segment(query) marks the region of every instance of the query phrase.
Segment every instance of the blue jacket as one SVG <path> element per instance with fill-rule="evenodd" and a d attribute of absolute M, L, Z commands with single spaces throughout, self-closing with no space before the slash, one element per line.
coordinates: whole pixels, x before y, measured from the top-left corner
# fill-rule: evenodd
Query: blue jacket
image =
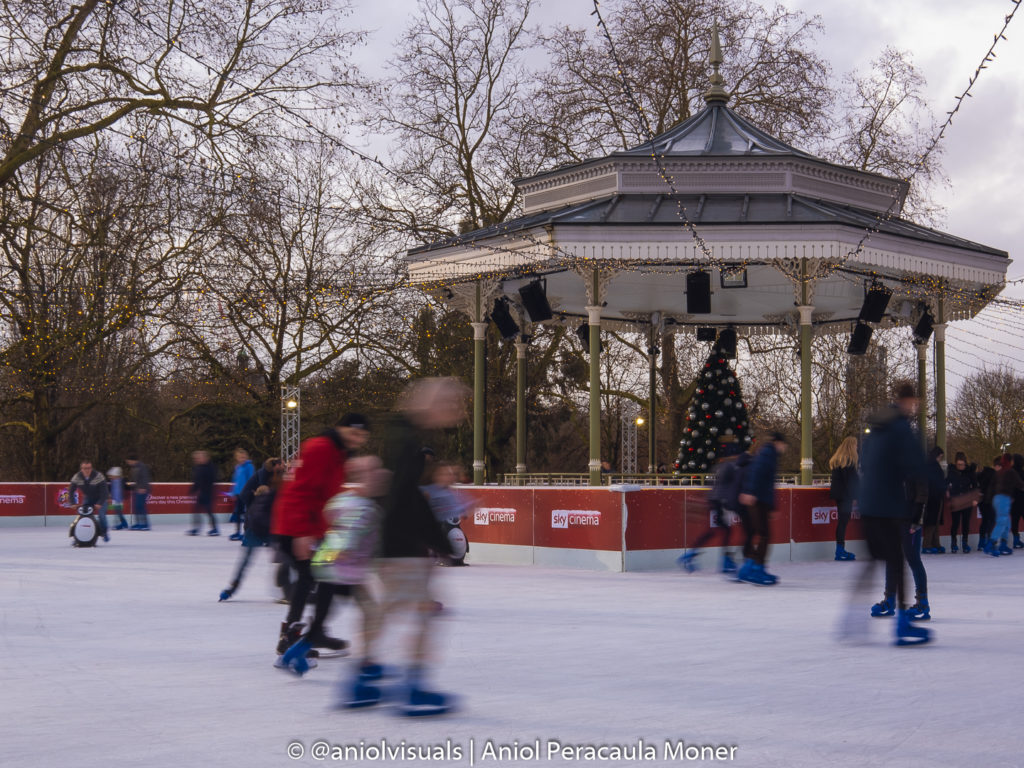
<path fill-rule="evenodd" d="M 775 498 L 775 482 L 777 467 L 778 453 L 773 442 L 766 442 L 756 455 L 749 468 L 744 475 L 742 483 L 742 492 L 756 497 L 758 502 L 773 509 Z"/>
<path fill-rule="evenodd" d="M 255 474 L 255 468 L 251 460 L 247 460 L 241 464 L 236 465 L 232 476 L 233 486 L 231 493 L 232 496 L 240 496 L 247 482 Z"/>
<path fill-rule="evenodd" d="M 908 420 L 894 404 L 870 419 L 871 430 L 864 441 L 861 451 L 861 477 L 858 500 L 860 516 L 865 517 L 910 518 L 913 513 L 909 489 L 915 487 L 922 490 L 927 487 L 926 459 L 922 448 Z M 917 491 L 918 498 L 922 501 L 921 494 Z"/>

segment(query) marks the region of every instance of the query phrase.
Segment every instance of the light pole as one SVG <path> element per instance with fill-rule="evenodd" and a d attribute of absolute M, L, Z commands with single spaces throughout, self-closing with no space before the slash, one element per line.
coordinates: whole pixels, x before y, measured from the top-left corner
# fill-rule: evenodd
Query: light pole
<path fill-rule="evenodd" d="M 300 391 L 297 386 L 281 385 L 281 460 L 290 461 L 298 455 L 300 442 Z"/>

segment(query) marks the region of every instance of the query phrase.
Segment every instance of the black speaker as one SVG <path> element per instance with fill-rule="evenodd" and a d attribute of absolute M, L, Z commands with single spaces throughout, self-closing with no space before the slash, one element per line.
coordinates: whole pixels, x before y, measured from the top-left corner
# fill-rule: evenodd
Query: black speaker
<path fill-rule="evenodd" d="M 522 304 L 532 322 L 540 322 L 551 319 L 553 315 L 551 308 L 546 297 L 546 282 L 538 279 L 519 288 Z"/>
<path fill-rule="evenodd" d="M 869 325 L 858 321 L 852 334 L 847 351 L 851 355 L 862 355 L 866 354 L 873 331 Z"/>
<path fill-rule="evenodd" d="M 914 343 L 922 343 L 928 340 L 932 336 L 934 320 L 929 311 L 925 310 L 913 330 Z"/>
<path fill-rule="evenodd" d="M 696 334 L 697 341 L 704 342 L 713 342 L 716 340 L 717 332 L 715 328 L 711 327 L 697 327 Z"/>
<path fill-rule="evenodd" d="M 686 280 L 686 301 L 688 314 L 711 314 L 710 273 L 702 271 L 687 273 Z"/>
<path fill-rule="evenodd" d="M 737 335 L 735 330 L 731 328 L 726 328 L 719 333 L 716 346 L 723 354 L 727 359 L 735 359 L 737 350 Z"/>
<path fill-rule="evenodd" d="M 577 328 L 576 333 L 577 336 L 583 345 L 586 352 L 589 353 L 590 346 L 590 337 L 589 333 L 590 327 L 588 323 L 584 322 Z M 602 351 L 603 347 L 599 341 L 599 352 Z"/>
<path fill-rule="evenodd" d="M 508 300 L 502 297 L 495 300 L 494 306 L 491 313 L 491 317 L 503 339 L 509 339 L 515 337 L 519 332 L 519 327 L 509 310 L 508 305 Z"/>
<path fill-rule="evenodd" d="M 881 321 L 884 315 L 890 299 L 892 295 L 892 291 L 883 285 L 877 284 L 873 284 L 866 293 L 858 319 L 862 321 L 876 323 Z"/>

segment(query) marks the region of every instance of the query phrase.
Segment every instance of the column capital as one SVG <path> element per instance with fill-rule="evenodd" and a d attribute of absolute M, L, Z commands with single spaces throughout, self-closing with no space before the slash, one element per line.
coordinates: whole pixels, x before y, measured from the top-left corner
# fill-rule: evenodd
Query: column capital
<path fill-rule="evenodd" d="M 936 342 L 945 342 L 945 332 L 947 327 L 947 323 L 940 323 L 933 326 L 933 331 Z"/>
<path fill-rule="evenodd" d="M 915 345 L 917 349 L 917 357 L 919 361 L 925 361 L 927 357 L 928 342 L 923 342 Z"/>
<path fill-rule="evenodd" d="M 486 339 L 487 322 L 472 322 L 471 325 L 474 332 L 474 340 L 478 341 Z"/>
<path fill-rule="evenodd" d="M 516 351 L 518 360 L 522 360 L 526 359 L 527 355 L 528 343 L 520 340 L 517 340 L 514 344 Z"/>
<path fill-rule="evenodd" d="M 601 313 L 602 307 L 598 305 L 587 305 L 585 308 L 588 314 L 588 321 L 589 325 L 600 325 L 601 321 Z"/>
<path fill-rule="evenodd" d="M 799 325 L 812 325 L 812 320 L 813 312 L 815 308 L 813 305 L 798 305 L 797 309 L 799 313 Z"/>

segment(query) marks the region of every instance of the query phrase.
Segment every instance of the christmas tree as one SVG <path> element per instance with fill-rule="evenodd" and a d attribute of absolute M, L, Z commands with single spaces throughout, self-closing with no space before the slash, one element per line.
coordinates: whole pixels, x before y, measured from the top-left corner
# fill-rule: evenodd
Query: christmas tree
<path fill-rule="evenodd" d="M 726 355 L 716 346 L 712 351 L 699 376 L 675 466 L 677 472 L 711 472 L 716 459 L 727 444 L 736 444 L 745 451 L 751 443 L 746 407 L 742 399 L 739 381 L 729 365 Z"/>

